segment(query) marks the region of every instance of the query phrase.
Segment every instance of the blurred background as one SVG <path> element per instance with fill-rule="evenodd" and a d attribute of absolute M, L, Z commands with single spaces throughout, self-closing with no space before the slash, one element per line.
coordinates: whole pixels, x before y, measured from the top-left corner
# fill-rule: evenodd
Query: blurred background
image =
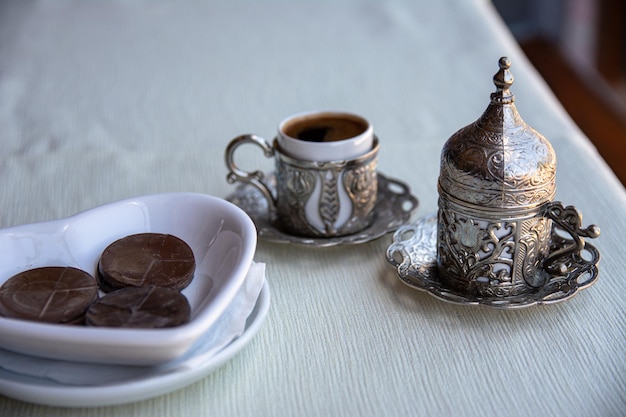
<path fill-rule="evenodd" d="M 544 78 L 572 118 L 593 143 L 624 185 L 626 182 L 626 0 L 491 0 L 528 57 Z"/>

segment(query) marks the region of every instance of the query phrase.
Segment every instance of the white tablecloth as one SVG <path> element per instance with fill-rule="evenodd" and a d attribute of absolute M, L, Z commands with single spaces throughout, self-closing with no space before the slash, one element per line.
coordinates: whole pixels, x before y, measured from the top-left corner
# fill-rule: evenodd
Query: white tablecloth
<path fill-rule="evenodd" d="M 552 142 L 558 157 L 557 199 L 581 210 L 585 224 L 596 223 L 603 231 L 595 243 L 602 255 L 599 283 L 564 303 L 509 312 L 448 304 L 402 285 L 384 256 L 390 236 L 359 246 L 317 249 L 260 242 L 255 260 L 266 263 L 273 298 L 269 316 L 259 334 L 244 350 L 215 373 L 180 390 L 148 400 L 119 406 L 82 409 L 55 408 L 23 403 L 0 395 L 0 416 L 450 416 L 617 416 L 626 413 L 626 264 L 626 193 L 589 141 L 572 122 L 511 37 L 488 0 L 291 1 L 230 1 L 131 1 L 127 2 L 13 1 L 0 3 L 0 228 L 55 219 L 122 198 L 169 191 L 193 191 L 224 197 L 235 189 L 225 181 L 224 147 L 233 136 L 250 131 L 271 139 L 279 120 L 290 114 L 311 109 L 341 109 L 369 117 L 381 142 L 379 171 L 407 182 L 421 203 L 413 220 L 437 209 L 438 160 L 443 143 L 456 130 L 476 120 L 487 106 L 499 56 L 511 57 L 517 107 L 524 119 Z M 240 166 L 272 169 L 257 151 L 240 154 Z"/>

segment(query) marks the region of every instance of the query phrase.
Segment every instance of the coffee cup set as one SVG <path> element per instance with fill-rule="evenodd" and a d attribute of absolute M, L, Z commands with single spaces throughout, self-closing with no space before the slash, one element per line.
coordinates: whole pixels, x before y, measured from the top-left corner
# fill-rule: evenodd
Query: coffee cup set
<path fill-rule="evenodd" d="M 254 134 L 239 135 L 228 144 L 225 154 L 229 183 L 241 183 L 227 199 L 242 208 L 254 221 L 259 238 L 269 241 L 319 247 L 365 243 L 393 232 L 392 242 L 385 255 L 403 283 L 448 302 L 511 309 L 563 301 L 595 283 L 598 277 L 599 251 L 584 239 L 598 237 L 601 231 L 594 225 L 583 228 L 581 214 L 573 207 L 554 201 L 556 186 L 556 154 L 547 139 L 525 123 L 517 111 L 510 88 L 514 81 L 508 58 L 502 57 L 493 79 L 496 89 L 487 108 L 478 120 L 454 133 L 443 146 L 440 162 L 438 212 L 408 223 L 419 202 L 406 184 L 377 172 L 378 151 L 381 145 L 370 123 L 361 116 L 345 112 L 323 111 L 295 114 L 279 123 L 276 136 L 272 143 Z M 262 149 L 264 156 L 274 160 L 275 172 L 242 171 L 233 160 L 236 152 L 241 145 L 253 145 Z"/>

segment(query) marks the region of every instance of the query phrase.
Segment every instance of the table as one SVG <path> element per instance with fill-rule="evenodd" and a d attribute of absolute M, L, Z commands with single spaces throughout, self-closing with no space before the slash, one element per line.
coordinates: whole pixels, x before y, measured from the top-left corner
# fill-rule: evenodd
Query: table
<path fill-rule="evenodd" d="M 63 1 L 2 2 L 0 12 L 0 227 L 57 219 L 116 200 L 154 193 L 185 190 L 225 197 L 235 189 L 225 181 L 224 147 L 237 134 L 252 132 L 271 138 L 278 122 L 287 115 L 310 109 L 341 109 L 369 117 L 382 144 L 378 170 L 406 182 L 421 202 L 411 222 L 437 210 L 438 159 L 443 143 L 453 132 L 477 119 L 487 105 L 499 56 L 511 58 L 517 107 L 525 121 L 551 140 L 558 158 L 557 199 L 581 210 L 585 224 L 598 223 L 603 233 L 594 243 L 602 254 L 598 283 L 565 303 L 511 311 L 448 304 L 404 286 L 383 256 L 392 236 L 357 246 L 319 249 L 259 242 L 255 261 L 265 263 L 272 294 L 270 313 L 260 332 L 243 351 L 206 378 L 166 395 L 119 406 L 74 409 L 35 405 L 0 396 L 0 416 L 335 416 L 402 415 L 615 416 L 626 414 L 626 244 L 626 192 L 588 140 L 567 115 L 486 0 L 293 1 L 77 2 Z M 240 155 L 242 166 L 261 166 L 259 152 Z"/>

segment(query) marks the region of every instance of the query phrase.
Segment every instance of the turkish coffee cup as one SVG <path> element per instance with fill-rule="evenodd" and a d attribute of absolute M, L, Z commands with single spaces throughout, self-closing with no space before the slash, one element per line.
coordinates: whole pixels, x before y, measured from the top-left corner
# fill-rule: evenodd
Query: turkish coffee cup
<path fill-rule="evenodd" d="M 227 180 L 231 183 L 239 181 L 256 187 L 267 199 L 269 206 L 269 215 L 280 228 L 293 235 L 316 237 L 332 237 L 348 235 L 362 231 L 370 225 L 374 218 L 377 194 L 377 177 L 376 172 L 379 143 L 374 134 L 371 123 L 361 116 L 352 113 L 331 111 L 317 111 L 298 114 L 288 117 L 279 123 L 276 136 L 271 143 L 259 136 L 246 133 L 231 140 L 226 149 L 225 156 L 228 173 Z M 275 185 L 271 184 L 261 171 L 248 172 L 241 170 L 234 161 L 235 149 L 244 144 L 252 144 L 262 148 L 265 157 L 275 159 Z"/>

